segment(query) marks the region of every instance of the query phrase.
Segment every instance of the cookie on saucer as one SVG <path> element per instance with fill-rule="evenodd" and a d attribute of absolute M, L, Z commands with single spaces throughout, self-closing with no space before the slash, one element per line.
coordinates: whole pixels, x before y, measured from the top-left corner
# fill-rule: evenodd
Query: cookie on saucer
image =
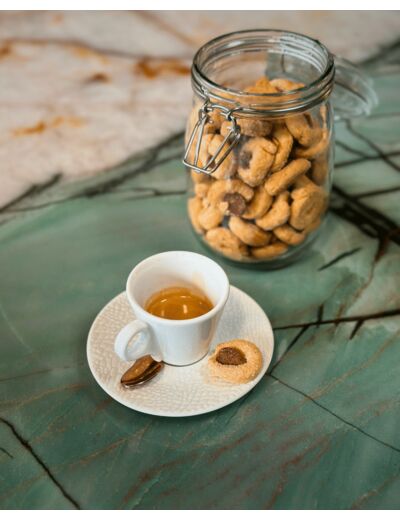
<path fill-rule="evenodd" d="M 254 343 L 240 339 L 235 339 L 230 341 L 218 344 L 213 354 L 208 361 L 208 366 L 211 374 L 216 377 L 220 378 L 233 383 L 246 383 L 254 379 L 259 373 L 263 364 L 263 358 L 259 349 Z"/>

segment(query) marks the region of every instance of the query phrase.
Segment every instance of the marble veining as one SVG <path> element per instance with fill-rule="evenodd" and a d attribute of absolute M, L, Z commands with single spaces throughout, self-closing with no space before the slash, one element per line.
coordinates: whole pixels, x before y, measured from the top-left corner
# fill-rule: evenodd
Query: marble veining
<path fill-rule="evenodd" d="M 85 94 L 86 109 L 78 104 L 84 78 L 92 78 L 93 105 L 101 101 L 113 121 L 119 103 L 128 103 L 136 81 L 131 80 L 131 65 L 149 74 L 155 59 L 169 63 L 158 78 L 161 106 L 164 80 L 184 90 L 186 61 L 202 39 L 221 31 L 222 19 L 185 14 L 185 23 L 173 24 L 175 14 L 143 14 L 136 38 L 128 29 L 139 16 L 131 14 L 24 13 L 0 15 L 0 37 L 13 40 L 9 52 L 19 54 L 20 70 L 3 44 L 0 65 L 10 71 L 9 79 L 0 74 L 3 87 L 13 77 L 23 80 L 22 67 L 32 67 L 32 87 L 1 88 L 1 96 L 9 96 L 1 108 L 11 119 L 2 118 L 1 154 L 4 166 L 6 144 L 17 162 L 7 163 L 12 175 L 2 168 L 2 208 L 0 212 L 0 334 L 2 349 L 0 368 L 0 508 L 62 509 L 272 508 L 281 509 L 398 509 L 400 505 L 399 442 L 400 207 L 398 203 L 400 163 L 400 44 L 385 39 L 399 19 L 379 12 L 375 32 L 367 29 L 368 14 L 348 18 L 349 58 L 362 59 L 364 68 L 373 76 L 380 102 L 369 117 L 337 124 L 335 176 L 329 215 L 322 234 L 300 261 L 280 271 L 255 272 L 223 263 L 232 284 L 249 293 L 269 314 L 277 342 L 268 373 L 250 393 L 221 411 L 191 418 L 153 417 L 126 409 L 105 395 L 92 378 L 87 365 L 85 347 L 89 326 L 104 304 L 123 290 L 125 278 L 134 264 L 151 254 L 175 248 L 207 253 L 191 232 L 185 214 L 185 174 L 181 163 L 184 115 L 169 128 L 162 117 L 157 142 L 142 141 L 135 154 L 125 136 L 134 125 L 121 115 L 124 128 L 111 155 L 98 144 L 110 134 L 96 125 L 90 94 Z M 41 72 L 58 65 L 61 55 L 65 61 L 66 89 L 58 76 L 47 87 L 49 101 L 56 95 L 75 110 L 67 116 L 81 118 L 84 108 L 95 139 L 72 119 L 56 119 L 66 115 L 55 102 L 44 119 Z M 98 55 L 82 57 L 82 47 L 101 54 L 107 48 L 108 65 L 118 79 L 114 90 L 105 80 Z M 306 25 L 324 32 L 331 14 L 311 13 Z M 344 39 L 325 31 L 331 47 L 345 48 Z M 27 139 L 23 154 L 11 140 Z M 75 129 L 85 133 L 88 142 L 74 137 Z M 25 110 L 17 95 L 29 94 Z M 10 139 L 10 127 L 25 132 Z M 110 25 L 110 31 L 95 31 L 102 23 Z M 67 148 L 55 154 L 54 147 L 62 142 Z M 54 167 L 70 167 L 68 176 Z M 238 15 L 228 15 L 234 29 Z M 147 47 L 151 61 L 142 62 Z M 255 23 L 246 12 L 247 27 Z M 176 110 L 173 99 L 166 112 Z M 19 108 L 10 117 L 12 103 Z M 285 22 L 294 23 L 292 13 Z"/>
<path fill-rule="evenodd" d="M 324 42 L 332 52 L 355 61 L 371 58 L 382 46 L 391 44 L 400 32 L 400 17 L 398 13 L 384 12 L 260 12 L 116 12 L 4 12 L 0 14 L 0 144 L 1 177 L 0 207 L 4 207 L 17 198 L 50 182 L 62 183 L 98 173 L 125 160 L 135 153 L 154 145 L 183 129 L 191 100 L 190 65 L 193 54 L 202 43 L 222 33 L 244 28 L 275 27 L 303 32 Z"/>

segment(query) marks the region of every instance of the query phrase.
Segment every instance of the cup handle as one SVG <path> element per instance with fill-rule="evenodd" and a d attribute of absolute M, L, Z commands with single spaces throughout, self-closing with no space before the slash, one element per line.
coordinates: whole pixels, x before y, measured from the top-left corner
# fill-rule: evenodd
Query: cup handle
<path fill-rule="evenodd" d="M 118 334 L 115 340 L 114 349 L 117 355 L 124 361 L 133 361 L 145 355 L 151 355 L 157 362 L 162 360 L 158 349 L 151 340 L 151 329 L 147 324 L 139 320 L 134 320 L 126 325 Z"/>

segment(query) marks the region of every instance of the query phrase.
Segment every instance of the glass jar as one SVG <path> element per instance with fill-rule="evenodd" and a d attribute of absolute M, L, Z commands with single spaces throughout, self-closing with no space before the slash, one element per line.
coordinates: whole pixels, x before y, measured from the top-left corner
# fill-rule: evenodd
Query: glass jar
<path fill-rule="evenodd" d="M 335 57 L 318 41 L 293 32 L 269 30 L 250 30 L 223 35 L 205 44 L 195 55 L 192 68 L 193 106 L 188 121 L 185 139 L 186 147 L 184 161 L 189 174 L 188 213 L 194 231 L 211 250 L 234 262 L 274 268 L 287 264 L 299 255 L 318 235 L 328 207 L 334 158 L 333 116 L 332 103 L 339 117 L 350 117 L 368 113 L 375 102 L 374 92 L 368 80 L 353 65 Z"/>

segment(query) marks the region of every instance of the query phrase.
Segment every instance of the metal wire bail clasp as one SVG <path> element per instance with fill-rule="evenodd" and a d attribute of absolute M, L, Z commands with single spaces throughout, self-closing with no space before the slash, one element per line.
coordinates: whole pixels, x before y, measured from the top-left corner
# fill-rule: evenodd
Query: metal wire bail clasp
<path fill-rule="evenodd" d="M 229 154 L 240 138 L 240 128 L 237 124 L 235 117 L 232 114 L 233 110 L 220 105 L 212 104 L 208 98 L 200 109 L 198 119 L 192 131 L 185 150 L 183 161 L 184 165 L 198 172 L 209 174 L 215 172 Z M 207 161 L 205 165 L 199 166 L 199 154 L 205 126 L 210 118 L 210 112 L 217 110 L 223 115 L 227 121 L 231 122 L 230 130 L 216 151 Z M 192 149 L 192 146 L 195 141 L 197 135 L 197 142 L 195 143 L 194 160 L 191 162 L 189 157 Z"/>

